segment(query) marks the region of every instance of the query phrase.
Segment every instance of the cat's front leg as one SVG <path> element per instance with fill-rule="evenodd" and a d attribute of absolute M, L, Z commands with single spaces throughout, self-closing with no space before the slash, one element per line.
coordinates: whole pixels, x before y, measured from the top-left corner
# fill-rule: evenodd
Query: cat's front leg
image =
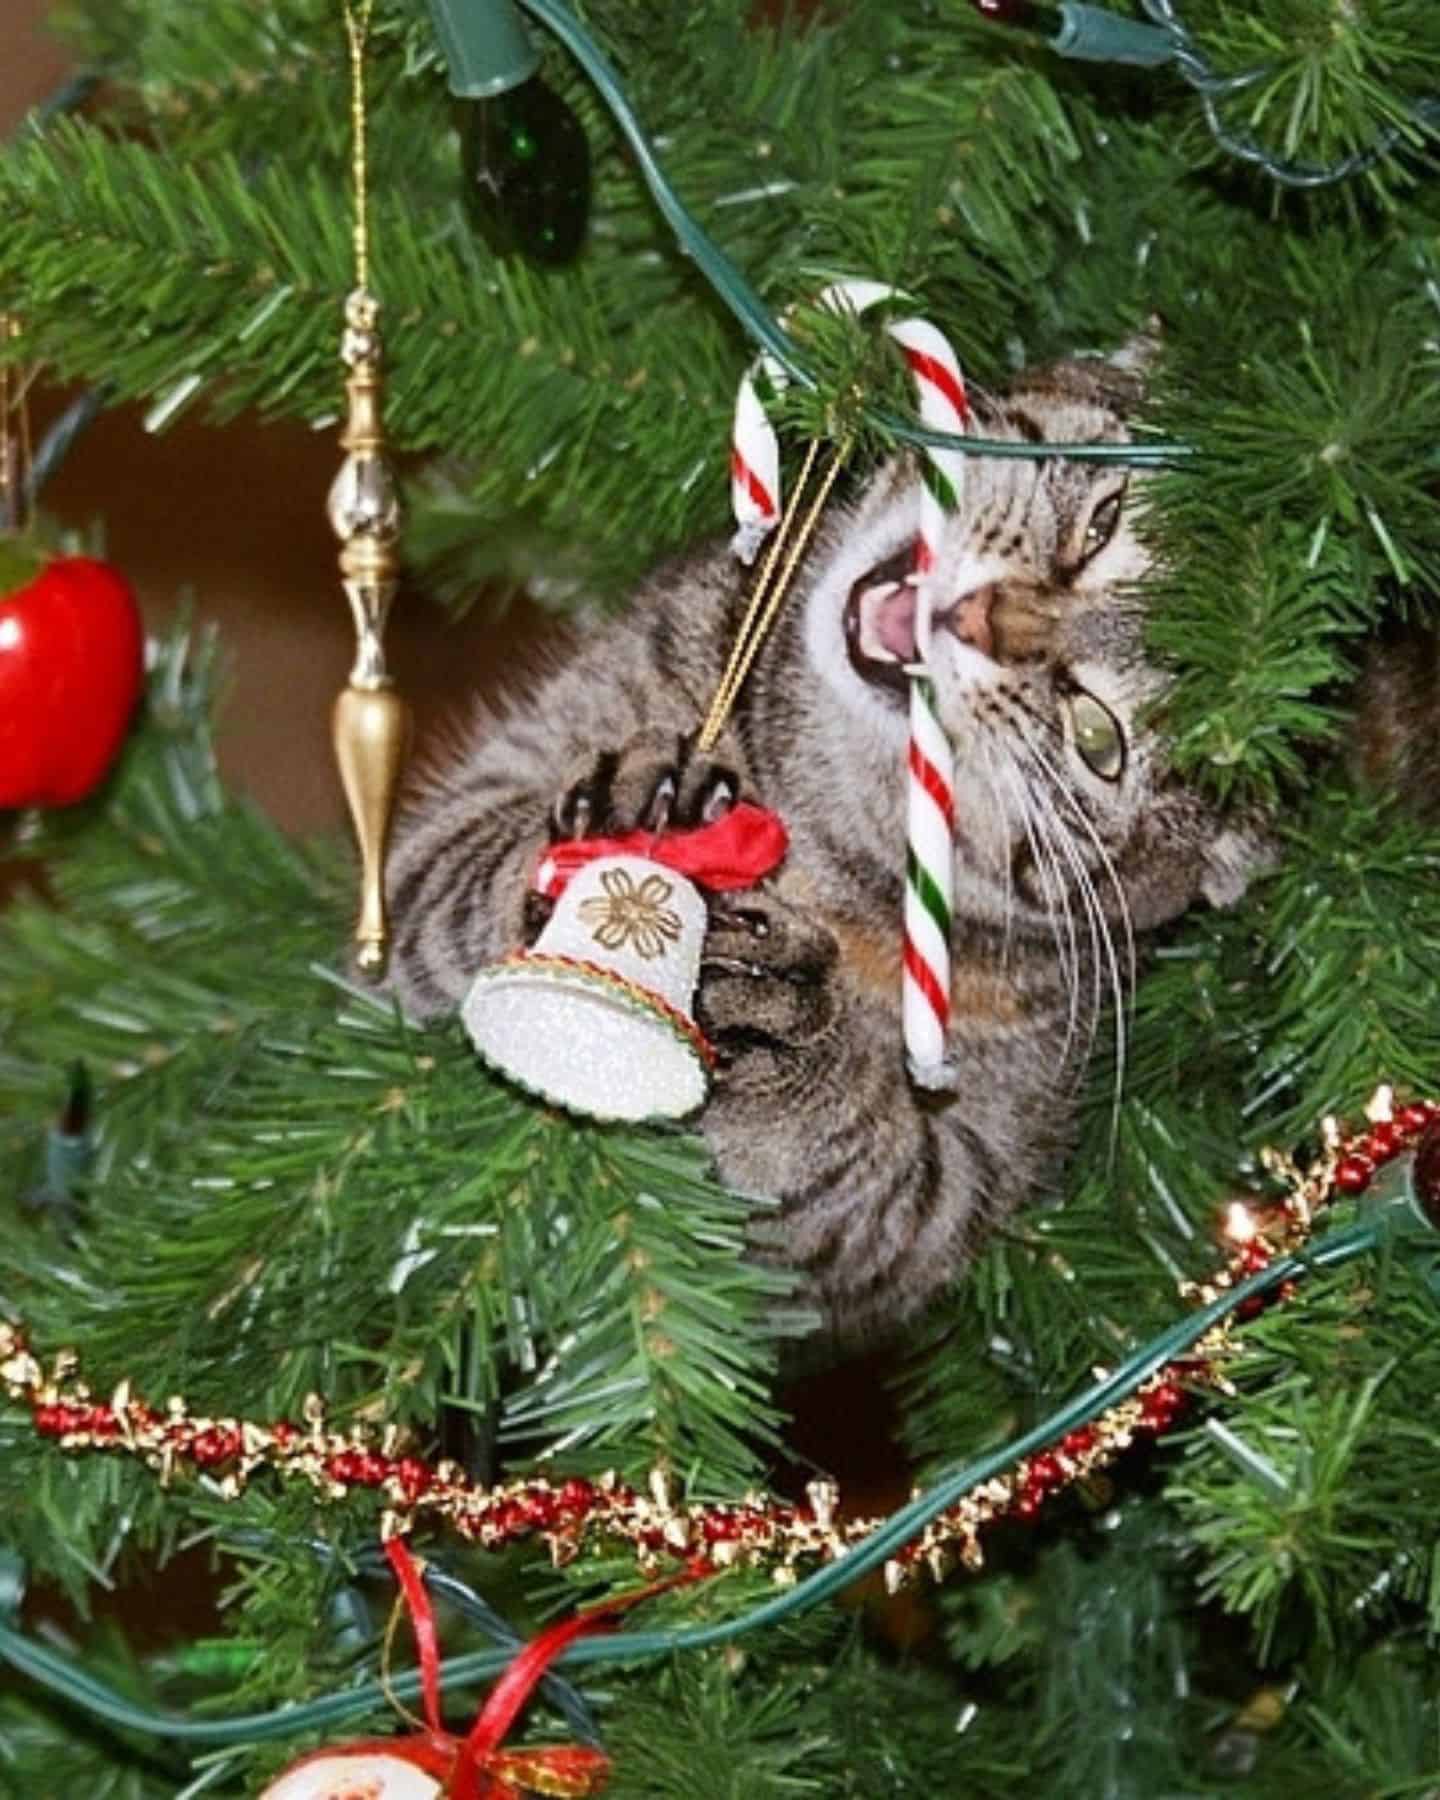
<path fill-rule="evenodd" d="M 697 1019 L 720 1055 L 722 1087 L 754 1092 L 803 1075 L 807 1061 L 822 1056 L 837 1026 L 839 945 L 830 932 L 766 886 L 713 896 L 711 900 L 695 1005 Z"/>

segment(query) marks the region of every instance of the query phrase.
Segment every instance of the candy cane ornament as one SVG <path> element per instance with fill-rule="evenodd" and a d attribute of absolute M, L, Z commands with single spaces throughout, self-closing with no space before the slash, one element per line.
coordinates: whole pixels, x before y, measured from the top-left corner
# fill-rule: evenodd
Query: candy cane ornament
<path fill-rule="evenodd" d="M 915 662 L 907 668 L 910 684 L 902 1013 L 904 1041 L 912 1080 L 927 1088 L 952 1085 L 954 1072 L 944 1057 L 950 1010 L 954 840 L 953 755 L 937 714 L 929 665 L 933 595 L 928 577 L 936 564 L 947 514 L 959 504 L 964 474 L 964 452 L 932 446 L 922 491 L 911 581 L 915 584 Z M 787 374 L 772 357 L 761 355 L 742 380 L 737 396 L 731 458 L 732 500 L 738 528 L 731 547 L 742 560 L 750 562 L 780 517 L 779 446 L 761 399 L 761 384 L 773 393 L 785 385 Z M 936 429 L 958 434 L 970 425 L 970 414 L 959 364 L 945 336 L 926 320 L 905 318 L 884 328 L 904 353 L 915 381 L 921 420 Z M 853 281 L 825 288 L 816 304 L 836 312 L 859 313 L 897 293 L 880 282 Z"/>
<path fill-rule="evenodd" d="M 731 496 L 737 530 L 730 545 L 733 553 L 747 565 L 753 562 L 758 550 L 780 519 L 781 482 L 778 437 L 766 414 L 765 401 L 788 386 L 789 376 L 782 364 L 769 353 L 762 353 L 751 365 L 738 385 L 731 441 Z M 899 293 L 892 286 L 867 280 L 855 280 L 828 285 L 814 302 L 819 308 L 839 314 L 857 314 Z"/>
<path fill-rule="evenodd" d="M 752 563 L 765 538 L 778 522 L 780 486 L 778 437 L 767 419 L 758 389 L 760 381 L 767 378 L 772 386 L 784 383 L 784 371 L 774 359 L 762 355 L 742 379 L 737 394 L 731 445 L 731 497 L 737 529 L 731 544 L 732 552 L 746 565 Z"/>
<path fill-rule="evenodd" d="M 954 1072 L 945 1055 L 950 1012 L 951 944 L 953 918 L 954 818 L 953 754 L 936 711 L 934 685 L 929 670 L 934 592 L 930 576 L 937 563 L 947 514 L 959 504 L 964 472 L 963 452 L 931 446 L 915 549 L 915 662 L 910 668 L 906 871 L 902 991 L 903 1034 L 911 1076 L 921 1086 L 937 1088 L 952 1084 Z M 960 369 L 949 343 L 934 326 L 914 318 L 890 326 L 890 334 L 901 345 L 916 383 L 923 423 L 955 434 L 968 427 L 970 416 Z"/>

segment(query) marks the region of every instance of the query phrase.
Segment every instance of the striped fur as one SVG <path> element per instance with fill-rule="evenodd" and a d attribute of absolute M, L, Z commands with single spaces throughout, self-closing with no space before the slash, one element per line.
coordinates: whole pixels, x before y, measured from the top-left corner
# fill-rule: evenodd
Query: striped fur
<path fill-rule="evenodd" d="M 781 1213 L 756 1231 L 757 1248 L 796 1267 L 834 1335 L 874 1338 L 910 1316 L 958 1273 L 985 1229 L 1056 1178 L 1071 1131 L 1075 1088 L 1103 1004 L 1126 1005 L 1135 938 L 1198 898 L 1237 898 L 1259 853 L 1174 781 L 1140 715 L 1159 683 L 1143 658 L 1134 580 L 1144 569 L 1121 473 L 1071 463 L 993 460 L 971 465 L 965 503 L 941 545 L 934 658 L 939 709 L 957 750 L 956 924 L 953 951 L 953 1092 L 921 1094 L 907 1082 L 901 1048 L 898 964 L 905 829 L 906 707 L 872 653 L 913 528 L 915 470 L 900 463 L 881 472 L 854 506 L 834 510 L 712 759 L 703 763 L 690 748 L 735 634 L 747 577 L 724 550 L 712 549 L 659 570 L 620 621 L 597 628 L 519 710 L 482 720 L 412 797 L 392 856 L 393 986 L 408 1011 L 425 1018 L 455 1008 L 477 968 L 534 932 L 526 882 L 542 844 L 581 825 L 610 832 L 638 822 L 668 775 L 678 823 L 734 790 L 778 809 L 793 838 L 786 867 L 762 889 L 714 903 L 697 1010 L 724 1057 L 701 1127 L 729 1184 L 780 1199 Z M 1022 376 L 1008 395 L 976 404 L 991 436 L 1118 439 L 1137 377 L 1120 363 L 1072 362 Z M 1076 695 L 1097 700 L 1124 731 L 1124 770 L 1115 780 L 1098 777 L 1077 750 Z"/>

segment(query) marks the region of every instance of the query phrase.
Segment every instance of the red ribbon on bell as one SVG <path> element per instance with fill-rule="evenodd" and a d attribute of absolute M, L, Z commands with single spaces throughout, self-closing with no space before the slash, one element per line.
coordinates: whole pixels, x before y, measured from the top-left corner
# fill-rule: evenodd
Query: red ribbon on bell
<path fill-rule="evenodd" d="M 693 829 L 655 833 L 639 829 L 617 837 L 587 837 L 554 843 L 541 855 L 532 885 L 550 899 L 557 899 L 578 869 L 597 858 L 625 854 L 648 857 L 712 891 L 734 891 L 752 887 L 781 863 L 790 843 L 785 826 L 776 812 L 742 800 L 716 821 Z"/>

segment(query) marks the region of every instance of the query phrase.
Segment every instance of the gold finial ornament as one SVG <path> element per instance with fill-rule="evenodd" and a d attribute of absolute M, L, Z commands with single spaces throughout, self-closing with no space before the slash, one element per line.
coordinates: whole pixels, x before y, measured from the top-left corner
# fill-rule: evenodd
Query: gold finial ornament
<path fill-rule="evenodd" d="M 384 860 L 396 794 L 407 753 L 410 733 L 409 704 L 390 687 L 364 689 L 352 684 L 338 695 L 331 720 L 336 755 L 362 857 L 361 904 L 354 935 L 357 965 L 367 974 L 377 976 L 384 970 L 389 936 L 383 885 Z"/>
<path fill-rule="evenodd" d="M 352 83 L 355 287 L 346 300 L 340 354 L 346 369 L 347 417 L 340 441 L 346 455 L 329 492 L 327 514 L 340 542 L 339 570 L 355 623 L 357 650 L 348 685 L 337 698 L 332 718 L 333 744 L 362 859 L 361 901 L 355 937 L 358 967 L 373 977 L 383 972 L 389 940 L 384 893 L 384 855 L 410 735 L 410 708 L 394 688 L 385 663 L 383 634 L 398 582 L 397 542 L 402 521 L 398 487 L 385 453 L 380 306 L 369 288 L 368 199 L 364 55 L 373 0 L 346 1 L 345 14 Z"/>

